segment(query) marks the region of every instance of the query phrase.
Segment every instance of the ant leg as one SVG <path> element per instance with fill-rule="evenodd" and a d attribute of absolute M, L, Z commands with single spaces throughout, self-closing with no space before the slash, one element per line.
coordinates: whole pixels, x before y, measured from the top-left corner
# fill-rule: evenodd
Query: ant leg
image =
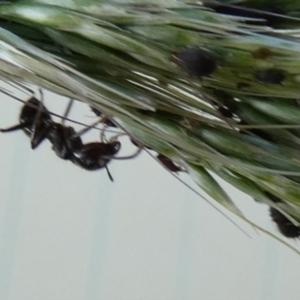
<path fill-rule="evenodd" d="M 64 125 L 66 119 L 70 111 L 73 104 L 74 99 L 70 98 L 69 102 L 62 118 L 62 120 L 61 124 Z"/>
<path fill-rule="evenodd" d="M 2 129 L 0 129 L 0 132 L 9 132 L 19 130 L 24 128 L 28 126 L 30 124 L 28 123 L 24 123 L 22 124 L 18 124 L 8 128 Z"/>
<path fill-rule="evenodd" d="M 107 172 L 109 179 L 113 182 L 114 181 L 112 176 L 106 164 L 105 167 L 105 168 Z"/>
<path fill-rule="evenodd" d="M 92 129 L 94 128 L 99 129 L 95 126 L 102 122 L 102 119 L 101 119 L 99 120 L 98 120 L 90 125 L 85 127 L 85 128 L 77 132 L 71 137 L 74 137 L 75 138 L 80 136 Z M 107 128 L 106 124 L 105 126 L 101 131 L 101 142 L 107 142 L 106 138 L 105 137 L 105 132 Z"/>
<path fill-rule="evenodd" d="M 102 156 L 103 159 L 108 159 L 123 160 L 132 159 L 136 157 L 142 152 L 143 148 L 141 147 L 139 147 L 136 152 L 135 152 L 131 155 L 118 157 L 114 156 Z M 111 142 L 113 141 L 111 139 L 108 143 L 109 144 Z"/>
<path fill-rule="evenodd" d="M 76 133 L 73 137 L 78 137 L 83 134 L 87 132 L 93 128 L 95 128 L 95 126 L 100 122 L 99 120 L 95 122 L 81 130 Z"/>
<path fill-rule="evenodd" d="M 142 152 L 143 148 L 138 148 L 138 150 L 131 155 L 119 157 L 110 157 L 110 159 L 123 160 L 132 159 L 136 157 Z M 102 157 L 105 158 L 107 157 Z"/>
<path fill-rule="evenodd" d="M 123 160 L 132 159 L 136 157 L 142 152 L 143 148 L 143 147 L 138 146 L 138 148 L 136 152 L 135 152 L 131 155 L 119 157 L 112 156 L 114 157 L 109 157 L 103 156 L 104 159 L 110 159 Z M 115 140 L 119 137 L 127 134 L 123 133 L 120 133 L 120 134 L 114 136 L 106 143 L 110 143 Z"/>

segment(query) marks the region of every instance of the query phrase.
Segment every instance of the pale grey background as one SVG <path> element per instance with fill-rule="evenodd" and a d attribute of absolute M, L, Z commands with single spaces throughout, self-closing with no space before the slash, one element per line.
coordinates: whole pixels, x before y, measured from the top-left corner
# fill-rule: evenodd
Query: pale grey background
<path fill-rule="evenodd" d="M 266 300 L 299 299 L 300 257 L 284 246 L 262 233 L 258 233 L 230 214 L 225 213 L 241 225 L 253 238 L 248 237 L 235 227 L 219 213 L 174 178 L 146 153 L 131 161 L 114 161 L 109 167 L 116 182 L 110 183 L 105 171 L 88 172 L 56 157 L 49 143 L 45 142 L 35 152 L 30 149 L 28 138 L 21 132 L 0 135 L 0 173 L 0 300 L 171 300 L 192 300 L 196 299 L 215 300 Z M 246 215 L 270 231 L 277 233 L 275 225 L 271 223 L 266 206 L 254 202 L 251 198 L 227 185 L 227 191 Z M 0 96 L 0 128 L 16 124 L 21 104 L 5 96 Z M 76 104 L 71 116 L 77 119 L 82 118 L 89 124 L 96 119 L 85 104 Z M 45 106 L 58 113 L 62 113 L 67 100 L 47 93 Z M 124 140 L 124 153 L 131 153 L 134 149 Z M 180 176 L 191 185 L 195 186 L 185 174 Z M 299 249 L 299 242 L 289 241 L 292 245 Z M 98 139 L 98 133 L 93 131 L 93 138 Z M 25 99 L 25 94 L 15 93 Z"/>

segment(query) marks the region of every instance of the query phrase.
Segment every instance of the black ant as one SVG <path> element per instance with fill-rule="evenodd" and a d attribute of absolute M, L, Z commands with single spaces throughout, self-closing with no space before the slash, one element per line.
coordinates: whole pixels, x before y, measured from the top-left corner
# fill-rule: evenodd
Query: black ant
<path fill-rule="evenodd" d="M 47 139 L 52 143 L 52 148 L 58 157 L 62 159 L 68 160 L 86 170 L 97 170 L 102 168 L 106 168 L 110 180 L 114 181 L 107 167 L 107 165 L 110 161 L 119 151 L 121 147 L 121 142 L 114 140 L 107 142 L 96 142 L 84 144 L 79 135 L 93 127 L 92 126 L 79 133 L 77 133 L 73 127 L 68 126 L 52 121 L 49 111 L 46 108 L 42 103 L 34 97 L 31 97 L 25 104 L 21 110 L 20 117 L 19 116 L 20 123 L 9 128 L 0 130 L 2 132 L 8 132 L 23 129 L 26 135 L 31 138 L 31 146 L 34 150 L 43 140 Z M 70 108 L 72 101 L 71 101 L 67 110 L 65 116 Z M 127 158 L 132 158 L 132 156 Z"/>
<path fill-rule="evenodd" d="M 32 96 L 24 105 L 21 111 L 19 119 L 20 123 L 14 126 L 4 129 L 0 129 L 0 132 L 9 132 L 22 129 L 31 140 L 31 149 L 37 148 L 40 143 L 46 139 L 48 139 L 52 145 L 52 149 L 60 159 L 68 160 L 86 170 L 97 170 L 102 168 L 106 168 L 109 178 L 114 181 L 107 167 L 111 159 L 129 159 L 135 157 L 143 147 L 132 139 L 131 140 L 139 149 L 135 154 L 125 157 L 115 157 L 121 147 L 121 142 L 114 140 L 107 142 L 95 142 L 84 144 L 79 136 L 94 126 L 90 126 L 78 133 L 74 128 L 63 124 L 70 109 L 72 102 L 71 100 L 63 117 L 62 123 L 53 122 L 50 113 L 40 100 Z M 169 170 L 176 173 L 183 170 L 177 166 L 167 157 L 160 154 L 156 158 Z M 104 117 L 104 123 L 106 126 L 117 127 L 113 122 Z M 98 116 L 103 116 L 103 114 L 97 110 L 92 108 L 92 111 Z"/>

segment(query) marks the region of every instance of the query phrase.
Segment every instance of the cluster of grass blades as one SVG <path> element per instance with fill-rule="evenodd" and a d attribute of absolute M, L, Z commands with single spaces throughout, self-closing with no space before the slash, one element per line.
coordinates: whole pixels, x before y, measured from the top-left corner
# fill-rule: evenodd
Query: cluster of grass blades
<path fill-rule="evenodd" d="M 300 1 L 242 0 L 213 1 L 175 0 L 164 1 L 154 0 L 137 1 L 133 0 L 75 0 L 71 1 L 51 0 L 21 0 L 17 1 L 0 1 L 0 79 L 8 83 L 22 88 L 29 84 L 84 102 L 110 117 L 123 129 L 142 144 L 171 159 L 184 168 L 195 182 L 211 197 L 237 215 L 245 219 L 233 202 L 211 174 L 215 174 L 254 198 L 272 207 L 271 215 L 276 223 L 283 221 L 290 228 L 294 227 L 295 234 L 286 234 L 281 225 L 277 225 L 283 234 L 292 238 L 300 236 L 300 105 L 298 100 L 300 89 L 300 44 L 298 38 L 300 31 Z"/>

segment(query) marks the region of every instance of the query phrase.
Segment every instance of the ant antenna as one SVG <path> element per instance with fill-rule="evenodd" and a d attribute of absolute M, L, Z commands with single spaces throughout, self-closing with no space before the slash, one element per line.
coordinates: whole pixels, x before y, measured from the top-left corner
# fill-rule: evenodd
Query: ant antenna
<path fill-rule="evenodd" d="M 98 119 L 97 121 L 86 127 L 74 134 L 73 137 L 78 137 L 83 134 L 87 132 L 93 128 L 95 128 L 95 126 L 100 122 Z"/>

